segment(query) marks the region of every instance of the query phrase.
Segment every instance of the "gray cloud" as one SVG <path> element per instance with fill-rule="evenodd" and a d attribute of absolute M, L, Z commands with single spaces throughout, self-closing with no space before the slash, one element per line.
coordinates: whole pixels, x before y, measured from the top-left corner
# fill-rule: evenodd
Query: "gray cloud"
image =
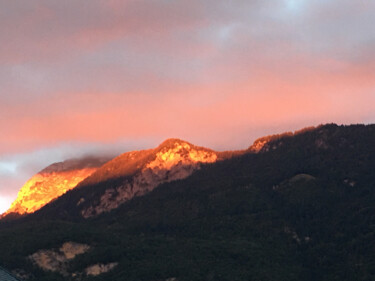
<path fill-rule="evenodd" d="M 0 70 L 0 81 L 3 85 L 0 95 L 4 99 L 9 97 L 50 95 L 56 92 L 93 91 L 148 91 L 170 80 L 193 83 L 200 83 L 205 73 L 208 78 L 216 75 L 210 68 L 222 60 L 234 64 L 239 60 L 247 60 L 250 64 L 247 70 L 251 76 L 252 65 L 262 63 L 267 67 L 277 64 L 288 63 L 290 57 L 298 55 L 308 57 L 304 64 L 312 64 L 314 59 L 333 59 L 355 63 L 373 61 L 375 40 L 374 18 L 375 4 L 371 1 L 297 1 L 289 0 L 267 1 L 154 1 L 24 1 L 0 1 L 0 60 L 2 64 Z M 144 90 L 145 79 L 157 81 Z M 229 76 L 237 76 L 235 70 L 227 69 Z"/>

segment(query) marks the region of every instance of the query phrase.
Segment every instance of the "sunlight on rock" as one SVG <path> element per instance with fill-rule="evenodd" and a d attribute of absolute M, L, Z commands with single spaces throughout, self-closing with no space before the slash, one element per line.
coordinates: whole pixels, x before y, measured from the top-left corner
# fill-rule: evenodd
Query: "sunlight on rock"
<path fill-rule="evenodd" d="M 193 148 L 187 143 L 181 143 L 175 142 L 174 147 L 167 150 L 163 150 L 156 154 L 155 160 L 149 163 L 146 167 L 152 169 L 156 167 L 166 169 L 170 169 L 171 167 L 180 163 L 183 164 L 188 164 L 200 162 L 203 163 L 211 163 L 217 161 L 217 155 L 213 152 L 206 151 L 202 150 L 197 150 Z"/>
<path fill-rule="evenodd" d="M 16 199 L 6 213 L 7 214 L 14 212 L 20 214 L 30 213 L 34 212 L 69 190 L 73 189 L 76 185 L 93 173 L 98 168 L 86 168 L 84 169 L 47 173 L 39 173 L 34 176 L 28 181 L 25 184 L 20 190 Z"/>
<path fill-rule="evenodd" d="M 50 250 L 44 249 L 40 250 L 33 254 L 28 257 L 31 261 L 43 270 L 48 271 L 58 272 L 64 275 L 67 275 L 67 261 L 74 259 L 77 255 L 82 254 L 86 252 L 90 249 L 90 246 L 73 242 L 66 242 L 61 246 L 59 250 L 49 249 Z"/>
<path fill-rule="evenodd" d="M 81 215 L 86 218 L 98 215 L 116 208 L 123 203 L 134 197 L 143 195 L 151 191 L 161 184 L 185 178 L 191 175 L 192 173 L 200 168 L 201 163 L 212 163 L 217 161 L 218 157 L 215 152 L 204 148 L 199 148 L 179 140 L 167 140 L 164 147 L 157 148 L 153 160 L 142 164 L 135 173 L 132 180 L 126 180 L 120 185 L 107 189 L 102 195 L 98 204 L 89 206 L 81 211 Z M 76 203 L 80 206 L 82 198 Z M 133 155 L 129 154 L 130 158 Z"/>
<path fill-rule="evenodd" d="M 113 263 L 105 264 L 97 264 L 90 266 L 85 269 L 85 272 L 87 275 L 96 276 L 109 271 L 111 270 L 119 264 L 116 262 Z"/>

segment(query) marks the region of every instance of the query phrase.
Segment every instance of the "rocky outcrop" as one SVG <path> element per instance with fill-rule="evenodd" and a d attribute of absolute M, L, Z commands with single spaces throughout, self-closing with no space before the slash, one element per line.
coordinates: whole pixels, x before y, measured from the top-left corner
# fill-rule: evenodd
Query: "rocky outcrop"
<path fill-rule="evenodd" d="M 85 275 L 96 276 L 109 271 L 118 265 L 118 262 L 114 262 L 106 264 L 99 263 L 91 265 L 87 267 L 82 269 L 78 272 L 69 272 L 69 262 L 73 260 L 77 256 L 88 252 L 91 248 L 89 245 L 72 242 L 66 242 L 58 249 L 42 249 L 29 256 L 28 259 L 32 261 L 36 265 L 40 268 L 45 271 L 49 271 L 56 272 L 66 277 L 71 276 L 76 279 Z"/>
<path fill-rule="evenodd" d="M 78 255 L 87 252 L 90 248 L 88 245 L 71 242 L 66 242 L 57 250 L 51 249 L 47 250 L 43 249 L 36 252 L 28 257 L 30 260 L 43 270 L 48 271 L 58 272 L 64 276 L 68 275 L 67 268 L 67 261 L 74 259 Z"/>
<path fill-rule="evenodd" d="M 107 272 L 111 270 L 119 264 L 116 262 L 113 263 L 103 264 L 98 264 L 92 265 L 86 268 L 85 271 L 86 275 L 96 276 Z"/>

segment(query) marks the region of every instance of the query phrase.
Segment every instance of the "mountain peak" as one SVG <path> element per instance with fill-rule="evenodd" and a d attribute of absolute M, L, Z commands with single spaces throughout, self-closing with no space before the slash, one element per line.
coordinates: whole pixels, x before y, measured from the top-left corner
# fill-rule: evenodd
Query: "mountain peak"
<path fill-rule="evenodd" d="M 174 138 L 165 140 L 156 150 L 156 156 L 154 160 L 147 164 L 147 168 L 153 168 L 158 167 L 164 169 L 170 169 L 171 167 L 179 164 L 184 165 L 189 165 L 195 163 L 211 163 L 217 161 L 217 153 L 211 150 L 193 145 L 185 141 L 178 139 L 172 139 Z"/>
<path fill-rule="evenodd" d="M 175 138 L 171 138 L 166 140 L 154 149 L 128 152 L 121 155 L 108 162 L 80 184 L 81 197 L 77 199 L 77 207 L 79 207 L 82 216 L 86 218 L 117 208 L 118 206 L 134 197 L 143 195 L 151 191 L 163 183 L 181 179 L 188 177 L 195 171 L 199 169 L 201 164 L 208 163 L 212 163 L 218 161 L 218 153 L 212 150 L 196 146 L 188 142 Z M 86 196 L 84 190 L 94 191 L 93 186 L 99 187 L 97 197 L 99 197 L 97 201 L 92 204 L 87 203 Z"/>
<path fill-rule="evenodd" d="M 188 142 L 181 139 L 175 138 L 169 138 L 165 140 L 157 147 L 157 149 L 166 148 L 170 148 L 175 146 L 178 145 L 188 144 L 188 145 L 192 146 L 192 144 Z"/>

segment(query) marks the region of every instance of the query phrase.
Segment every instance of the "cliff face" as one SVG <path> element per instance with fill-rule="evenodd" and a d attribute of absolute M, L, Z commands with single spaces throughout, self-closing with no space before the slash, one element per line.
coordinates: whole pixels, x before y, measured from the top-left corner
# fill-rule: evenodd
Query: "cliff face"
<path fill-rule="evenodd" d="M 11 213 L 24 214 L 34 212 L 71 189 L 94 172 L 104 163 L 109 159 L 105 158 L 95 158 L 91 157 L 89 158 L 68 160 L 63 162 L 55 163 L 49 166 L 35 175 L 29 180 L 24 185 L 20 190 L 16 199 L 4 215 L 7 215 Z"/>

